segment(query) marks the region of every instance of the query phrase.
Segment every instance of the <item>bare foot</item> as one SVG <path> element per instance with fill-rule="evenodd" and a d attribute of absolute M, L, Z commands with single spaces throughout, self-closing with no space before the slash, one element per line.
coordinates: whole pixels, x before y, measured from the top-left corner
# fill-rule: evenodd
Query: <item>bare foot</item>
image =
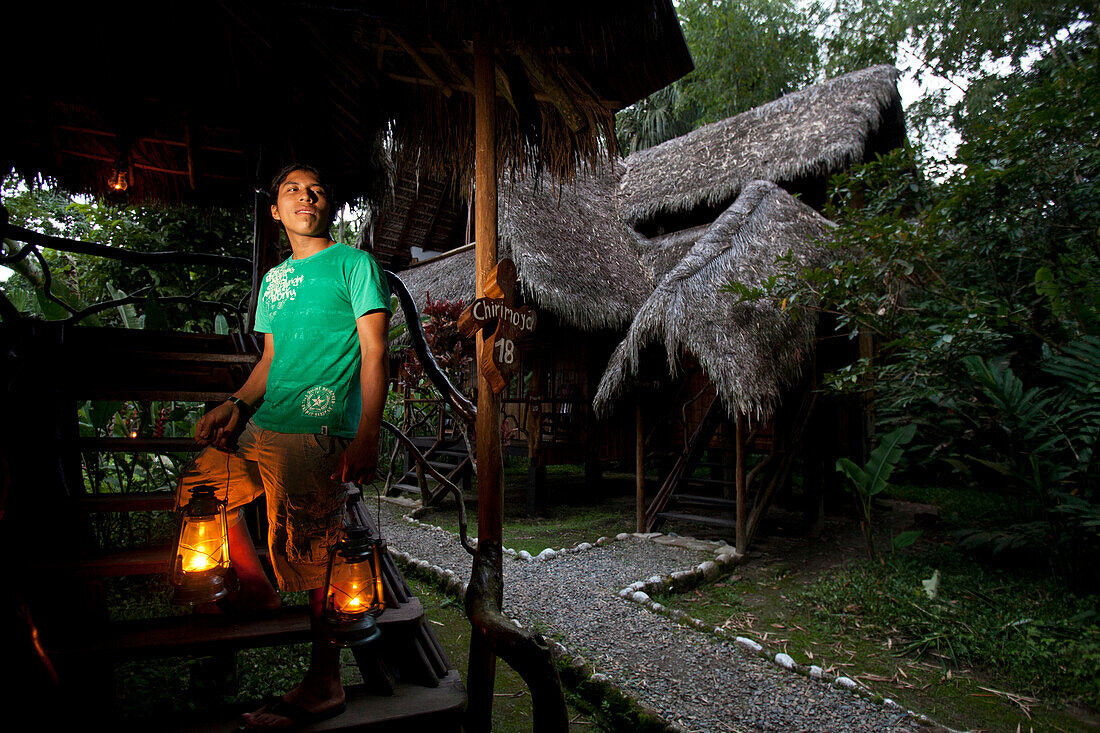
<path fill-rule="evenodd" d="M 345 694 L 343 688 L 338 682 L 333 685 L 320 685 L 316 687 L 328 689 L 315 689 L 304 682 L 279 699 L 265 705 L 255 712 L 242 715 L 242 728 L 246 730 L 277 730 L 307 724 L 343 713 L 345 707 Z"/>

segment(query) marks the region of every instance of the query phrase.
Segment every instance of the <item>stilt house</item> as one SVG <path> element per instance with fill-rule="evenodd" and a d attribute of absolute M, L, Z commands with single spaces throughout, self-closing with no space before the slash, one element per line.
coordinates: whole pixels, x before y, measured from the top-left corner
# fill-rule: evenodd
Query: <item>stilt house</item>
<path fill-rule="evenodd" d="M 500 208 L 502 253 L 515 259 L 522 298 L 539 309 L 540 326 L 522 352 L 527 380 L 517 380 L 506 400 L 537 464 L 635 460 L 640 452 L 660 460 L 659 490 L 647 498 L 643 530 L 670 519 L 710 523 L 737 539 L 742 550 L 758 527 L 772 498 L 786 483 L 797 452 L 805 446 L 807 466 L 819 466 L 843 453 L 859 455 L 869 435 L 869 406 L 834 400 L 822 405 L 811 389 L 818 375 L 871 352 L 867 337 L 850 339 L 809 313 L 785 314 L 777 303 L 743 303 L 722 288 L 732 280 L 753 287 L 776 271 L 776 257 L 790 252 L 802 265 L 823 265 L 821 243 L 832 226 L 818 212 L 826 200 L 829 175 L 902 145 L 906 136 L 895 68 L 881 65 L 829 80 L 630 156 L 614 167 L 591 171 L 563 187 L 519 177 L 506 186 Z M 463 276 L 472 253 L 461 248 L 400 272 L 416 298 L 472 299 L 472 283 Z M 806 485 L 808 495 L 817 496 L 819 487 Z M 815 440 L 800 440 L 810 430 Z"/>

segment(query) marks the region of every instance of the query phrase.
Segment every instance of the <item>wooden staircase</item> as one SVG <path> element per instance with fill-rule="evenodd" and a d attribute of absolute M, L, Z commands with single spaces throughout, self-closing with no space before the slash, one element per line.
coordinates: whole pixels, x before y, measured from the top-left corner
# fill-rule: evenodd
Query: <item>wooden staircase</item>
<path fill-rule="evenodd" d="M 433 431 L 433 435 L 416 435 L 416 424 L 407 419 L 403 429 L 429 465 L 451 482 L 461 488 L 464 495 L 469 496 L 474 472 L 472 459 L 466 442 L 458 428 L 456 421 L 449 414 L 442 400 L 407 399 L 405 411 L 406 416 L 410 416 L 415 406 L 423 408 L 426 403 L 429 408 L 429 417 L 420 419 L 419 425 L 430 422 L 429 430 Z M 422 506 L 436 506 L 447 493 L 440 482 L 415 459 L 411 451 L 402 448 L 402 464 L 405 469 L 401 475 L 388 484 L 386 492 L 389 496 L 409 495 L 420 499 Z"/>
<path fill-rule="evenodd" d="M 715 527 L 725 536 L 734 541 L 739 552 L 745 552 L 777 491 L 787 480 L 816 399 L 812 389 L 794 393 L 789 405 L 778 411 L 774 421 L 750 426 L 742 415 L 729 416 L 719 397 L 713 395 L 705 412 L 676 456 L 656 495 L 646 510 L 645 531 L 654 531 L 665 522 L 687 522 Z M 703 460 L 710 449 L 716 449 L 720 455 L 733 453 L 733 460 Z"/>
<path fill-rule="evenodd" d="M 166 614 L 138 620 L 112 620 L 104 586 L 112 579 L 165 574 L 171 550 L 166 546 L 142 546 L 115 552 L 98 551 L 91 528 L 96 517 L 129 515 L 155 518 L 175 508 L 171 491 L 87 494 L 81 468 L 81 453 L 188 453 L 198 448 L 189 438 L 78 438 L 74 410 L 55 416 L 62 423 L 52 433 L 46 456 L 58 454 L 61 477 L 50 492 L 29 484 L 41 455 L 5 455 L 14 470 L 2 523 L 4 544 L 17 546 L 35 533 L 25 524 L 38 514 L 58 518 L 49 526 L 61 535 L 60 547 L 35 558 L 33 571 L 23 574 L 28 586 L 20 590 L 38 658 L 57 671 L 58 688 L 45 697 L 66 700 L 79 711 L 80 725 L 108 721 L 112 729 L 201 731 L 234 729 L 239 712 L 257 707 L 259 701 L 237 708 L 217 708 L 150 721 L 121 719 L 114 694 L 113 667 L 116 663 L 170 657 L 212 657 L 230 669 L 239 650 L 302 643 L 310 640 L 308 609 L 292 606 L 271 614 L 246 617 Z M 85 399 L 221 401 L 245 379 L 259 351 L 228 337 L 68 327 L 62 337 L 48 340 L 49 354 L 34 357 L 45 364 L 81 364 L 83 369 L 65 372 L 70 379 L 58 382 L 56 372 L 45 370 L 38 377 L 57 392 L 56 403 L 73 407 Z M 348 711 L 307 730 L 381 731 L 435 726 L 442 730 L 458 730 L 466 699 L 462 682 L 425 619 L 424 611 L 387 553 L 384 559 L 385 609 L 378 619 L 383 639 L 355 655 L 364 683 L 348 689 Z M 353 521 L 374 523 L 360 501 L 348 506 Z"/>

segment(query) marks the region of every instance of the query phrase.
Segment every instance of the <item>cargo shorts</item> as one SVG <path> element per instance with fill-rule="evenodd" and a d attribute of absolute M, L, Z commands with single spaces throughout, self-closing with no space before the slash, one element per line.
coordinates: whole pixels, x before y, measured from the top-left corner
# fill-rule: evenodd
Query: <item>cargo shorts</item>
<path fill-rule="evenodd" d="M 270 559 L 280 590 L 301 591 L 319 588 L 324 584 L 329 549 L 339 538 L 346 500 L 351 486 L 331 478 L 350 439 L 327 435 L 279 433 L 260 428 L 250 421 L 239 437 L 237 450 L 228 453 L 208 446 L 182 471 L 177 491 L 177 507 L 185 506 L 190 497 L 190 488 L 200 484 L 212 485 L 219 500 L 227 498 L 227 520 L 231 526 L 240 521 L 240 509 L 261 495 L 265 496 L 268 525 L 267 541 Z"/>

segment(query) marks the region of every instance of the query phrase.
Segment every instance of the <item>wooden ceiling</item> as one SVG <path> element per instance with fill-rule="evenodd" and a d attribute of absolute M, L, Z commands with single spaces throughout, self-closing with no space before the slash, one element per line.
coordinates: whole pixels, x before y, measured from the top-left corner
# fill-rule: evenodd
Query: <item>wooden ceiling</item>
<path fill-rule="evenodd" d="M 563 176 L 586 158 L 608 153 L 608 122 L 614 111 L 676 79 L 692 67 L 669 0 L 611 0 L 601 3 L 534 3 L 505 0 L 374 2 L 250 2 L 243 0 L 204 0 L 167 4 L 124 2 L 80 5 L 47 0 L 25 8 L 5 50 L 7 58 L 24 60 L 21 69 L 8 75 L 7 111 L 0 122 L 0 164 L 25 176 L 47 175 L 73 191 L 128 199 L 224 205 L 243 203 L 285 162 L 310 160 L 326 168 L 343 198 L 431 197 L 435 187 L 465 186 L 472 159 L 472 37 L 477 31 L 495 39 L 498 49 L 497 83 L 503 165 L 533 165 Z M 414 195 L 392 188 L 394 158 L 406 169 L 409 159 L 431 174 Z M 454 210 L 418 198 L 428 235 Z M 126 173 L 126 192 L 110 189 L 119 172 Z"/>

